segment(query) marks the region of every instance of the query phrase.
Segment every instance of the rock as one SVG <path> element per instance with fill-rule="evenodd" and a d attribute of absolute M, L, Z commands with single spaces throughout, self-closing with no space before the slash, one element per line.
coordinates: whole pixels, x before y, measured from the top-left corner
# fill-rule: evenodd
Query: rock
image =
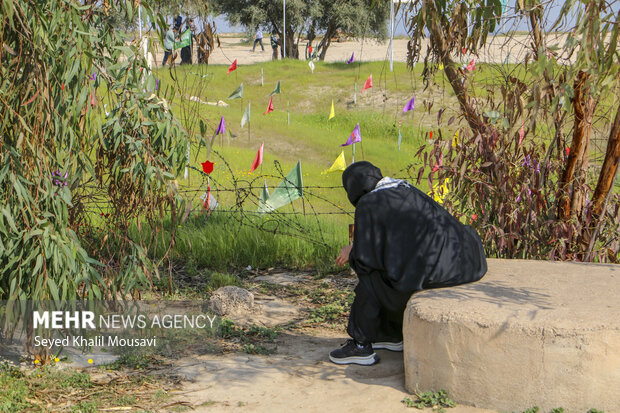
<path fill-rule="evenodd" d="M 254 295 L 250 292 L 242 288 L 234 286 L 226 286 L 220 288 L 213 293 L 209 301 L 209 308 L 216 314 L 221 316 L 243 312 L 251 311 L 254 307 Z"/>

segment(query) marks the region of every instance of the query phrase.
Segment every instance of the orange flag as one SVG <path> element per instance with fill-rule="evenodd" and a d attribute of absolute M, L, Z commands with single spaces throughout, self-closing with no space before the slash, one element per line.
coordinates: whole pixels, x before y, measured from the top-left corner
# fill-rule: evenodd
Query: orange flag
<path fill-rule="evenodd" d="M 267 110 L 264 114 L 265 115 L 273 111 L 274 111 L 273 100 L 273 96 L 271 96 L 269 102 Z"/>
<path fill-rule="evenodd" d="M 237 69 L 237 60 L 236 58 L 230 66 L 229 66 L 227 74 L 229 74 L 233 71 Z"/>
<path fill-rule="evenodd" d="M 263 160 L 263 156 L 264 142 L 262 142 L 255 159 L 251 167 L 250 172 L 252 172 L 256 169 L 262 164 Z"/>
<path fill-rule="evenodd" d="M 372 80 L 372 73 L 366 81 L 362 89 L 362 93 L 365 90 L 370 88 L 373 87 Z"/>

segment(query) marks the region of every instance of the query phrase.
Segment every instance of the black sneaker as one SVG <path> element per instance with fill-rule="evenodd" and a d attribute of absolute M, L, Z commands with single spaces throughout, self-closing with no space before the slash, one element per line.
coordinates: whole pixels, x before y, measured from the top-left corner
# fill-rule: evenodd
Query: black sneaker
<path fill-rule="evenodd" d="M 329 357 L 332 362 L 340 365 L 347 364 L 372 365 L 378 362 L 379 358 L 370 344 L 360 345 L 353 339 L 349 339 L 342 347 L 331 352 Z"/>

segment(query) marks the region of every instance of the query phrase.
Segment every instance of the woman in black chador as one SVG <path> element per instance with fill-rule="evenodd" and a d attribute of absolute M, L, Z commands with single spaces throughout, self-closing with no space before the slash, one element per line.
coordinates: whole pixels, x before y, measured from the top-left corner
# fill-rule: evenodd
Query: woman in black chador
<path fill-rule="evenodd" d="M 330 361 L 339 364 L 352 364 L 371 365 L 379 361 L 374 349 L 402 351 L 402 327 L 404 310 L 411 295 L 417 291 L 433 288 L 447 287 L 477 281 L 486 273 L 487 268 L 485 255 L 479 235 L 472 227 L 462 224 L 426 194 L 405 181 L 382 176 L 380 169 L 366 161 L 353 163 L 345 170 L 342 177 L 349 201 L 356 207 L 353 244 L 342 248 L 335 264 L 342 266 L 348 262 L 359 278 L 351 310 L 347 330 L 351 338 L 344 346 L 330 353 Z"/>

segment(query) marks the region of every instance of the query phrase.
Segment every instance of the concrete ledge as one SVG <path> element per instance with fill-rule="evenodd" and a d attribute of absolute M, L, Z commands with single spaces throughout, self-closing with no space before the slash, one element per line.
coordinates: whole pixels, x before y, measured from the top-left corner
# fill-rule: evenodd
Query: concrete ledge
<path fill-rule="evenodd" d="M 521 411 L 537 405 L 544 412 L 563 406 L 566 412 L 585 412 L 591 408 L 612 412 L 620 412 L 620 265 L 581 264 L 518 260 L 492 260 L 488 261 L 488 272 L 480 282 L 451 288 L 423 291 L 411 297 L 404 318 L 404 351 L 406 386 L 410 392 L 418 387 L 422 391 L 445 389 L 453 399 L 460 403 L 505 411 Z"/>

